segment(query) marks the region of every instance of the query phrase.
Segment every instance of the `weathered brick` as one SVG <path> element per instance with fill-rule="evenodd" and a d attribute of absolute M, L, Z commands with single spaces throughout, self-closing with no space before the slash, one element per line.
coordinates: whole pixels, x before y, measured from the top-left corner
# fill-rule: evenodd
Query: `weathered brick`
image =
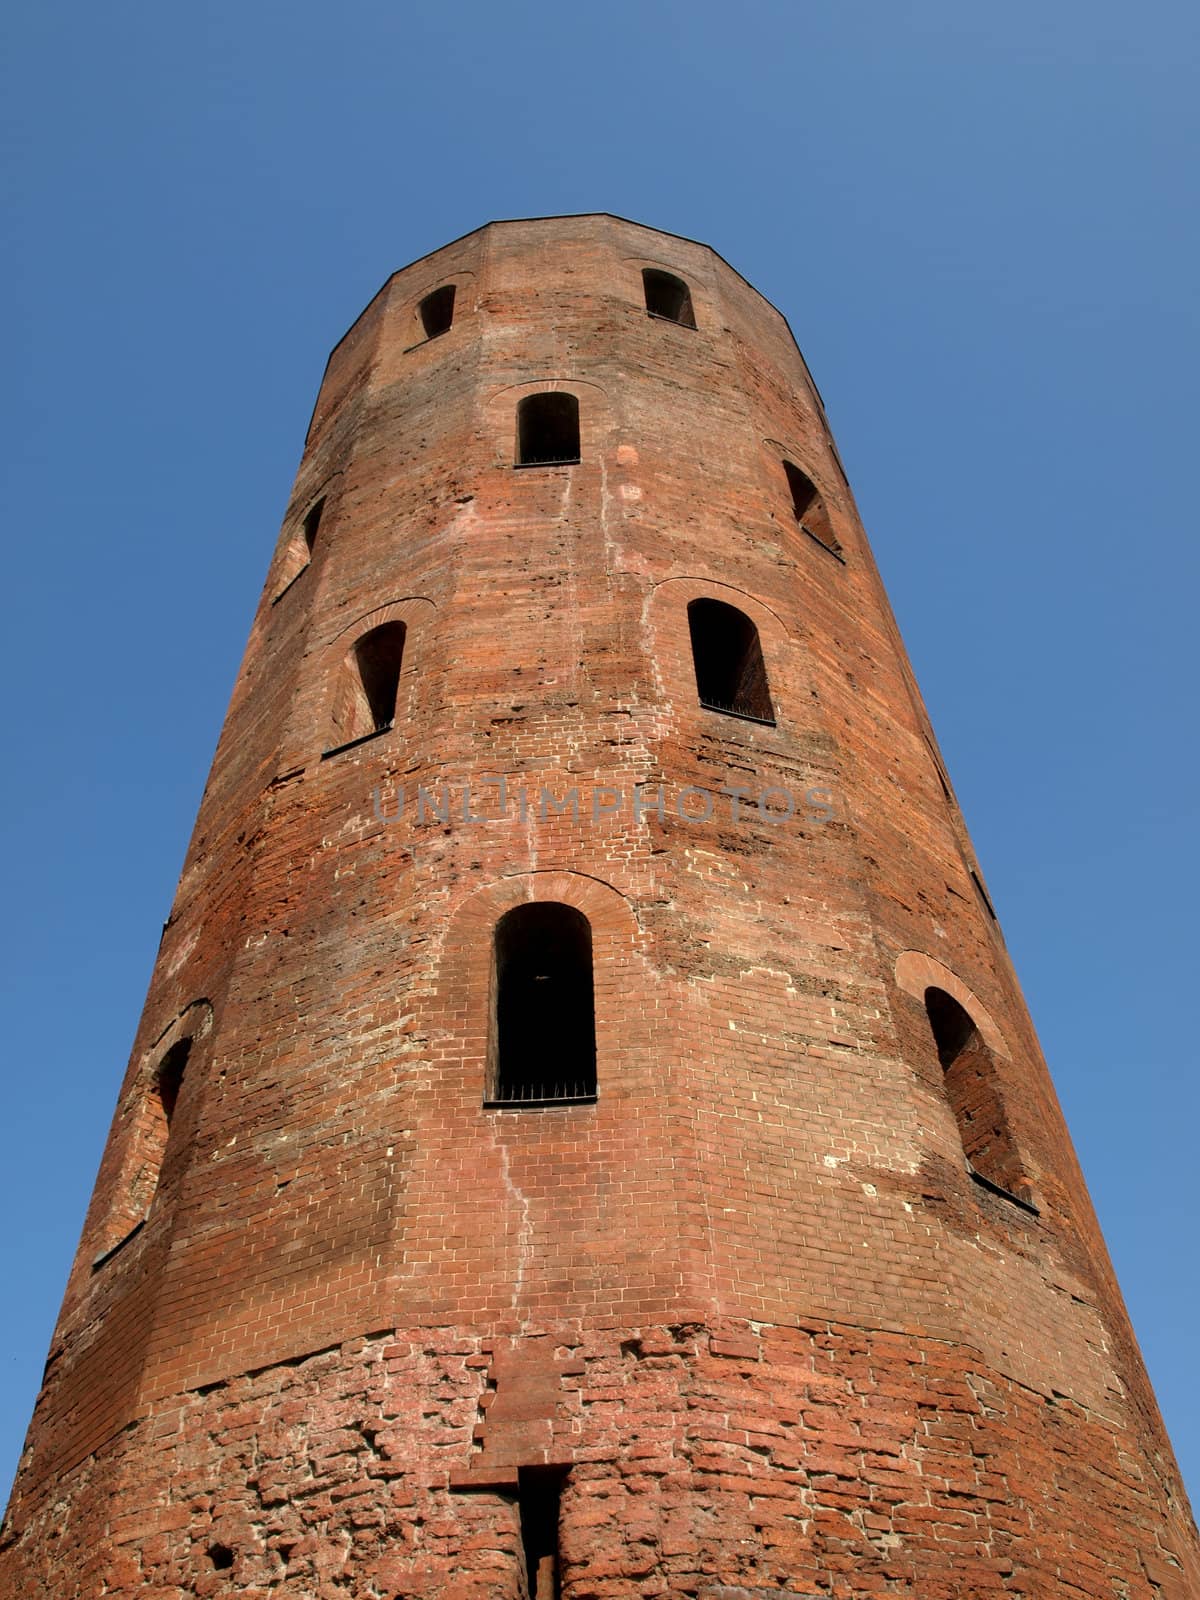
<path fill-rule="evenodd" d="M 528 1600 L 519 1501 L 535 1468 L 558 1479 L 562 1600 L 777 1596 L 1178 1600 L 1200 1593 L 1196 1532 L 1050 1083 L 811 379 L 782 317 L 707 248 L 606 216 L 493 224 L 393 276 L 332 354 L 149 990 L 0 1546 L 2 1600 L 382 1595 L 427 1600 Z M 596 1018 L 596 1101 L 527 1111 L 486 1109 L 496 921 L 535 900 L 570 904 L 591 926 Z M 717 599 L 756 625 L 775 722 L 700 706 L 687 606 Z M 405 627 L 393 727 L 350 745 L 363 705 L 347 657 L 368 628 Z M 580 400 L 579 463 L 513 468 L 517 402 L 554 389 Z M 960 1088 L 942 1066 L 924 996 L 935 988 L 976 1023 Z M 646 315 L 642 269 L 673 271 L 689 283 L 696 328 Z M 971 1180 L 971 1124 L 994 1134 L 1008 1195 Z M 175 1049 L 187 1055 L 168 1139 L 154 1075 Z M 455 284 L 449 330 L 424 338 L 420 299 Z M 798 519 L 784 458 L 821 492 Z M 542 790 L 580 793 L 579 811 L 538 809 Z"/>

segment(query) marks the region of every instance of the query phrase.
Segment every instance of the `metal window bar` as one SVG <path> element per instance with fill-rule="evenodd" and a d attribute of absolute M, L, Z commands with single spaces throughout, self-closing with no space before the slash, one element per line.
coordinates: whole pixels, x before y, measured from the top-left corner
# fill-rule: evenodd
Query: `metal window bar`
<path fill-rule="evenodd" d="M 828 553 L 833 556 L 843 564 L 846 564 L 846 558 L 840 546 L 833 543 L 816 532 L 801 519 L 798 524 L 801 531 L 809 537 Z"/>
<path fill-rule="evenodd" d="M 394 725 L 394 719 L 341 744 L 327 748 L 321 752 L 321 759 L 324 760 L 369 741 L 383 734 L 393 731 Z"/>
<path fill-rule="evenodd" d="M 492 1097 L 486 1101 L 485 1105 L 508 1107 L 516 1106 L 529 1107 L 553 1104 L 594 1102 L 597 1097 L 596 1088 L 584 1080 L 501 1085 Z"/>
<path fill-rule="evenodd" d="M 966 1165 L 969 1176 L 975 1183 L 987 1191 L 1008 1201 L 1034 1216 L 1041 1216 L 1041 1210 L 1034 1201 L 1007 1188 L 980 1172 L 968 1159 Z"/>
<path fill-rule="evenodd" d="M 765 718 L 736 704 L 724 704 L 710 699 L 700 698 L 701 708 L 733 716 L 765 726 L 777 726 L 775 717 Z"/>

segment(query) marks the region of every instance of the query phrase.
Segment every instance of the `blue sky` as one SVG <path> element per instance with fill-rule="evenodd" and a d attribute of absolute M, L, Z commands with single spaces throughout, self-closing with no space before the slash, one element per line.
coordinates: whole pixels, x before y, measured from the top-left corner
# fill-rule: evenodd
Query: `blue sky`
<path fill-rule="evenodd" d="M 788 315 L 823 395 L 1046 1051 L 1185 1476 L 1200 1487 L 1200 1401 L 1194 1379 L 1197 1077 L 1186 995 L 1196 992 L 1195 501 L 1198 60 L 1200 11 L 1168 0 L 980 6 L 957 0 L 809 0 L 544 6 L 262 3 L 63 5 L 10 7 L 0 41 L 7 380 L 0 394 L 7 555 L 5 825 L 3 1211 L 9 1312 L 0 1364 L 0 1493 L 17 1456 L 157 944 L 328 350 L 390 270 L 494 217 L 605 209 L 711 243 Z"/>

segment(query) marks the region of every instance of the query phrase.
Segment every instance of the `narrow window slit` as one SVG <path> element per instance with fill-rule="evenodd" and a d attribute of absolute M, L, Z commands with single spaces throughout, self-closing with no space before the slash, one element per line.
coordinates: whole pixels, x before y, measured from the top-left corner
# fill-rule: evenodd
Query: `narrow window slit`
<path fill-rule="evenodd" d="M 528 1600 L 560 1600 L 561 1580 L 559 1554 L 559 1529 L 561 1497 L 566 1472 L 556 1468 L 520 1468 L 518 1472 L 518 1500 L 527 1579 Z"/>

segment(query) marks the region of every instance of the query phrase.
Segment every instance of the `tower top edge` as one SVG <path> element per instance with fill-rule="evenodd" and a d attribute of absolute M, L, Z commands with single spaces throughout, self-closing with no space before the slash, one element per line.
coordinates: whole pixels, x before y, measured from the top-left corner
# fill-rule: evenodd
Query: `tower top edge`
<path fill-rule="evenodd" d="M 674 240 L 705 252 L 736 278 L 781 320 L 795 346 L 823 409 L 823 401 L 787 316 L 718 251 L 707 242 L 671 230 L 661 229 L 617 213 L 602 211 L 586 211 L 574 213 L 559 213 L 521 217 L 494 218 L 453 238 L 392 270 L 329 351 L 326 368 L 340 347 L 375 303 L 399 275 L 475 237 L 496 229 L 563 222 L 606 221 L 634 228 L 659 238 Z"/>
<path fill-rule="evenodd" d="M 539 214 L 530 216 L 493 218 L 398 267 L 390 273 L 383 287 L 400 273 L 474 237 L 494 229 L 527 226 L 540 223 L 580 222 L 593 220 L 614 222 L 664 238 L 678 241 L 709 253 L 757 294 L 758 290 L 712 246 L 702 240 L 670 230 L 660 228 L 616 213 L 603 211 Z"/>

